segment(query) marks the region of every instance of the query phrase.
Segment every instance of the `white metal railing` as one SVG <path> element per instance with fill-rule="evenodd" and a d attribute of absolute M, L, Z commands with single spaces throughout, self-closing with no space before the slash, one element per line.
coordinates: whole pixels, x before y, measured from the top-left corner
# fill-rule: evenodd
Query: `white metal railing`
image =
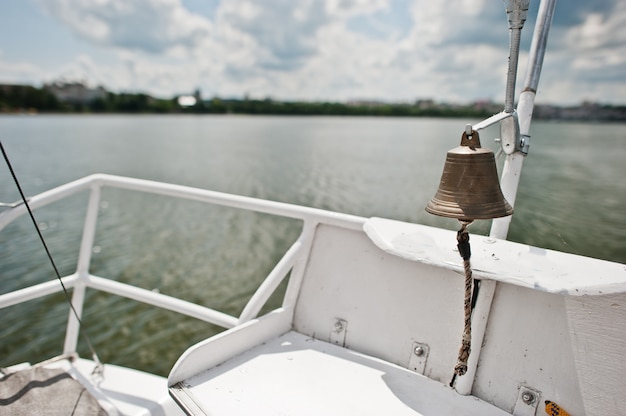
<path fill-rule="evenodd" d="M 95 174 L 44 192 L 29 199 L 29 206 L 34 210 L 83 191 L 90 191 L 75 274 L 62 277 L 65 288 L 73 288 L 72 303 L 79 319 L 82 313 L 86 289 L 91 288 L 149 304 L 208 322 L 227 329 L 255 318 L 265 303 L 284 278 L 291 272 L 290 282 L 297 282 L 286 292 L 283 307 L 289 307 L 293 305 L 313 239 L 314 232 L 318 224 L 327 224 L 361 231 L 365 218 L 317 209 L 176 185 L 102 174 Z M 96 229 L 102 187 L 109 187 L 150 193 L 292 218 L 303 221 L 302 233 L 277 264 L 247 303 L 239 317 L 229 315 L 211 308 L 166 295 L 90 274 L 91 255 Z M 0 309 L 62 291 L 62 285 L 56 279 L 0 295 Z M 70 313 L 66 330 L 64 353 L 75 352 L 80 327 L 77 317 Z M 0 213 L 0 231 L 7 225 L 28 211 L 23 204 Z"/>

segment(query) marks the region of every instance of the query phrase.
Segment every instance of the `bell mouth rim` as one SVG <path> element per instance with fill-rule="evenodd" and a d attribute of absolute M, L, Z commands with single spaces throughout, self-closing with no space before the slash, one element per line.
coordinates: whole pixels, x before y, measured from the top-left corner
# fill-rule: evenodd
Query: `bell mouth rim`
<path fill-rule="evenodd" d="M 439 201 L 431 200 L 425 208 L 428 213 L 439 216 L 448 218 L 452 218 L 465 221 L 492 219 L 506 217 L 511 215 L 515 212 L 512 206 L 505 200 L 490 204 L 487 204 L 480 208 L 475 210 L 464 210 L 462 207 L 455 203 L 447 203 L 444 201 Z"/>

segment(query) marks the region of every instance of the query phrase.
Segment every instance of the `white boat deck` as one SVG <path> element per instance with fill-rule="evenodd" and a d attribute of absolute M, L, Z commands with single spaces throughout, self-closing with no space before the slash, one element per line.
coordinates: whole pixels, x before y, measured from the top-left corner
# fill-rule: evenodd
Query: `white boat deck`
<path fill-rule="evenodd" d="M 453 231 L 382 219 L 370 219 L 172 185 L 101 175 L 95 175 L 31 198 L 30 205 L 36 209 L 83 190 L 90 193 L 76 272 L 62 278 L 65 287 L 73 289 L 72 301 L 81 311 L 87 289 L 98 290 L 147 303 L 230 329 L 188 348 L 176 363 L 167 379 L 107 364 L 104 383 L 89 390 L 109 408 L 126 415 L 180 415 L 182 411 L 168 395 L 168 390 L 189 414 L 343 415 L 348 414 L 441 415 L 537 415 L 544 400 L 554 401 L 573 415 L 599 416 L 626 413 L 623 352 L 626 339 L 626 268 L 622 265 L 485 237 L 472 236 L 472 264 L 475 278 L 482 280 L 473 315 L 472 348 L 468 373 L 455 379 L 453 390 L 450 386 L 463 327 L 463 279 Z M 109 186 L 195 200 L 213 204 L 302 220 L 302 232 L 254 293 L 239 316 L 231 316 L 217 310 L 89 273 L 102 187 Z M 62 291 L 57 281 L 48 281 L 0 295 L 0 309 Z M 287 283 L 282 306 L 260 317 L 262 307 L 282 281 Z M 78 320 L 70 314 L 63 354 L 75 353 L 79 330 Z M 67 371 L 88 386 L 93 362 L 78 359 Z M 23 205 L 0 214 L 0 229 L 25 213 Z M 423 355 L 415 354 L 417 345 L 426 349 Z"/>
<path fill-rule="evenodd" d="M 458 415 L 504 415 L 508 413 L 474 397 L 460 395 L 450 388 L 417 373 L 382 360 L 375 358 L 294 332 L 290 331 L 172 387 L 171 392 L 187 410 L 196 414 L 227 415 L 342 415 Z"/>
<path fill-rule="evenodd" d="M 104 378 L 98 386 L 92 379 L 91 374 L 95 366 L 94 361 L 80 358 L 71 361 L 64 359 L 45 366 L 49 368 L 59 368 L 65 371 L 82 384 L 96 398 L 103 409 L 110 415 L 145 416 L 167 416 L 185 415 L 167 393 L 167 382 L 165 378 L 137 370 L 109 364 L 104 364 Z"/>
<path fill-rule="evenodd" d="M 98 387 L 84 383 L 98 399 L 109 401 L 120 415 L 146 416 L 151 415 L 157 416 L 164 415 L 185 415 L 167 393 L 166 386 L 167 382 L 165 378 L 134 369 L 105 364 L 105 378 Z M 75 377 L 82 377 L 86 379 L 90 376 L 94 363 L 89 360 L 79 359 L 69 372 Z"/>

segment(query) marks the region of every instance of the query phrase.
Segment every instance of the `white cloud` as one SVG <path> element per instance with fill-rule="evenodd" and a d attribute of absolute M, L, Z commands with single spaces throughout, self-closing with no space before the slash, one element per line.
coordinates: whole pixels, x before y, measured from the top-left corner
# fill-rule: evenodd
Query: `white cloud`
<path fill-rule="evenodd" d="M 580 51 L 588 49 L 594 49 L 619 46 L 623 47 L 626 43 L 626 31 L 623 29 L 626 24 L 626 4 L 622 3 L 615 4 L 615 8 L 610 14 L 592 13 L 586 16 L 580 25 L 572 27 L 567 31 L 565 39 L 566 44 L 571 48 Z"/>
<path fill-rule="evenodd" d="M 94 82 L 101 76 L 99 68 L 90 56 L 83 54 L 79 54 L 75 59 L 58 69 L 54 76 L 54 79 L 82 80 Z"/>
<path fill-rule="evenodd" d="M 388 0 L 327 0 L 325 6 L 326 12 L 330 15 L 344 18 L 355 15 L 364 14 L 371 14 L 382 9 L 388 9 L 390 5 Z"/>
<path fill-rule="evenodd" d="M 561 29 L 554 33 L 549 46 L 546 64 L 540 85 L 540 89 L 549 101 L 573 104 L 585 100 L 591 100 L 610 103 L 623 103 L 626 96 L 626 33 L 623 29 L 626 24 L 626 4 L 618 1 L 610 13 L 588 13 L 578 24 Z"/>
<path fill-rule="evenodd" d="M 237 33 L 236 42 L 241 45 L 240 37 L 245 37 L 245 46 L 251 46 L 250 54 L 253 58 L 256 67 L 269 70 L 282 70 L 287 71 L 299 68 L 312 56 L 318 52 L 317 34 L 328 22 L 329 18 L 321 2 L 316 0 L 297 1 L 285 0 L 275 0 L 270 4 L 257 2 L 250 0 L 231 0 L 223 3 L 217 14 L 216 23 L 216 35 L 223 41 L 228 42 L 232 40 L 227 34 Z"/>
<path fill-rule="evenodd" d="M 28 84 L 33 83 L 33 80 L 41 80 L 45 73 L 42 69 L 28 62 L 11 62 L 4 60 L 0 53 L 0 73 L 2 76 L 0 82 L 12 84 Z"/>
<path fill-rule="evenodd" d="M 1 73 L 24 79 L 29 76 L 47 79 L 72 76 L 116 90 L 138 90 L 161 96 L 188 93 L 201 86 L 205 95 L 271 97 L 279 99 L 347 100 L 352 99 L 373 99 L 410 101 L 420 98 L 454 101 L 469 101 L 486 98 L 502 102 L 508 54 L 508 34 L 503 4 L 477 0 L 398 2 L 387 0 L 222 0 L 209 18 L 189 13 L 179 0 L 40 0 L 42 7 L 78 37 L 88 40 L 91 49 L 76 53 L 69 63 L 60 68 L 39 68 L 26 63 L 11 65 L 6 61 Z M 623 101 L 626 64 L 626 32 L 620 29 L 626 24 L 626 6 L 620 4 L 609 14 L 590 14 L 576 21 L 577 26 L 559 26 L 553 31 L 540 88 L 540 102 L 577 102 L 590 95 L 616 102 Z M 389 30 L 390 17 L 404 12 L 404 30 Z M 519 88 L 525 67 L 525 53 L 521 54 Z M 367 34 L 367 29 L 380 27 L 375 37 Z M 96 53 L 104 44 L 108 54 Z M 568 80 L 563 77 L 563 68 L 568 68 Z M 532 32 L 531 24 L 527 24 L 526 32 Z"/>
<path fill-rule="evenodd" d="M 103 45 L 158 54 L 181 48 L 190 49 L 200 44 L 209 36 L 211 29 L 210 22 L 202 17 L 188 12 L 178 0 L 39 0 L 41 7 L 72 30 L 77 35 L 95 43 Z"/>

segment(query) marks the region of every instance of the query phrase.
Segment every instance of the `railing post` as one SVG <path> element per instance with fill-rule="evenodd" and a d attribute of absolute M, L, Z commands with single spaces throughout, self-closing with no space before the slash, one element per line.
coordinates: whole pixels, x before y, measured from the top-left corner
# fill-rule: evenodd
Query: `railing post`
<path fill-rule="evenodd" d="M 239 317 L 238 324 L 242 324 L 252 319 L 256 318 L 265 303 L 281 283 L 292 268 L 294 264 L 301 255 L 302 245 L 302 240 L 298 239 L 289 249 L 277 264 L 259 287 L 245 306 Z"/>
<path fill-rule="evenodd" d="M 91 257 L 95 235 L 101 192 L 101 187 L 99 183 L 94 183 L 92 186 L 88 203 L 87 208 L 77 266 L 76 275 L 79 277 L 73 290 L 72 304 L 78 318 L 71 309 L 69 314 L 64 347 L 64 354 L 76 352 L 77 343 L 80 326 L 79 320 L 82 315 L 86 289 L 88 281 Z"/>
<path fill-rule="evenodd" d="M 292 314 L 299 294 L 301 285 L 304 275 L 317 227 L 320 223 L 317 221 L 309 219 L 304 221 L 300 239 L 302 242 L 301 254 L 292 268 L 286 292 L 283 301 L 283 308 L 290 309 Z"/>

